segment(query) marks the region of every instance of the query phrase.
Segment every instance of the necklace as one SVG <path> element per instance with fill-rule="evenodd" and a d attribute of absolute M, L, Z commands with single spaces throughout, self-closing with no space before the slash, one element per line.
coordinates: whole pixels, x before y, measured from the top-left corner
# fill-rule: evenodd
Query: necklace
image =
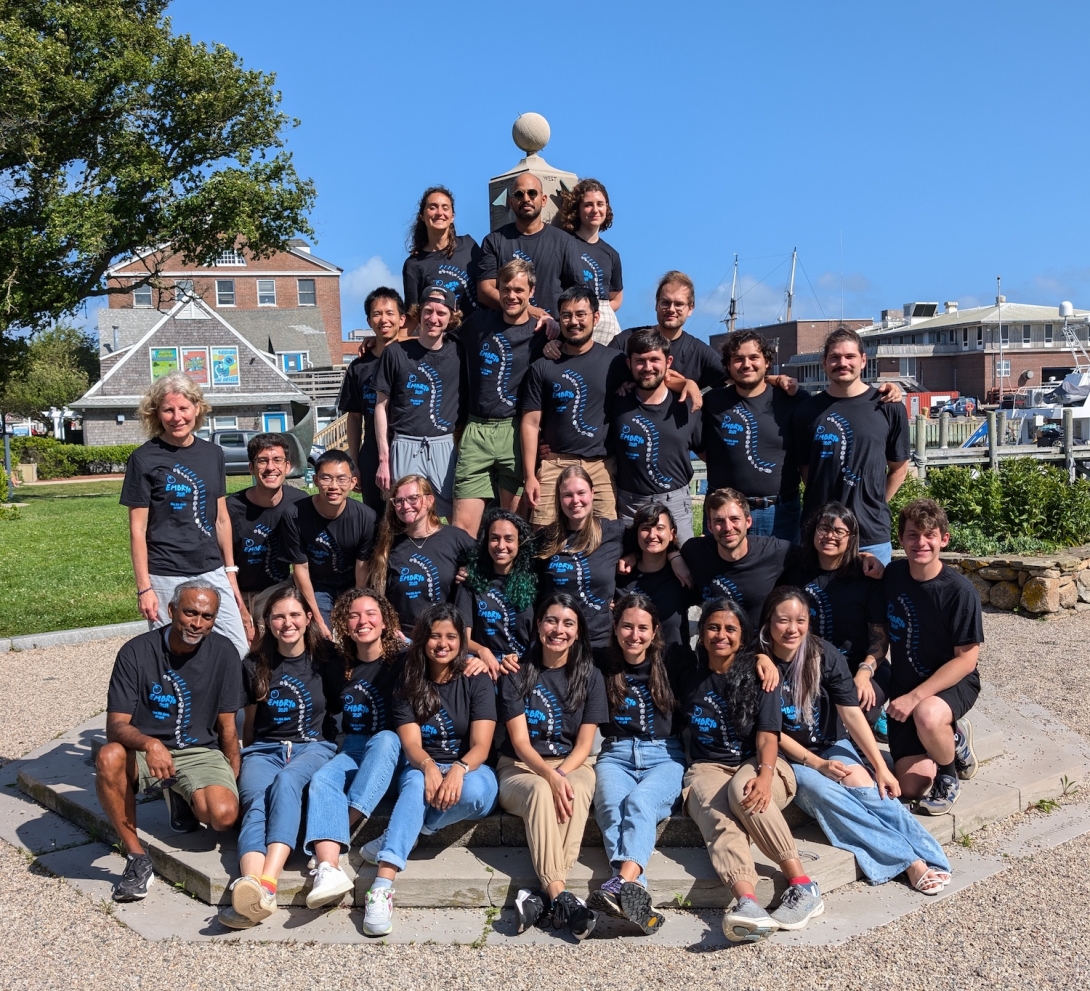
<path fill-rule="evenodd" d="M 421 550 L 424 544 L 431 536 L 438 532 L 438 528 L 428 532 L 419 541 L 406 532 L 406 537 L 416 546 L 418 550 Z"/>

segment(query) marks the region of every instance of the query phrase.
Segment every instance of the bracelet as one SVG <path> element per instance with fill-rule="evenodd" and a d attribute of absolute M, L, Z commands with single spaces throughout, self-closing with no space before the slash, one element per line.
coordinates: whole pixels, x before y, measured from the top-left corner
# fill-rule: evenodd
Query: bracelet
<path fill-rule="evenodd" d="M 776 766 L 765 763 L 760 763 L 757 765 L 759 774 L 760 768 L 767 768 L 774 772 Z"/>
<path fill-rule="evenodd" d="M 140 590 L 139 589 L 135 596 L 139 599 L 140 597 L 148 592 L 153 591 L 153 587 L 149 585 L 146 589 Z"/>
<path fill-rule="evenodd" d="M 555 768 L 556 773 L 565 778 L 567 777 L 566 772 L 559 766 Z"/>
<path fill-rule="evenodd" d="M 420 770 L 423 771 L 429 763 L 432 764 L 436 764 L 435 760 L 429 756 L 420 764 Z"/>
<path fill-rule="evenodd" d="M 240 567 L 236 565 L 226 566 L 224 570 L 227 573 L 239 573 Z"/>

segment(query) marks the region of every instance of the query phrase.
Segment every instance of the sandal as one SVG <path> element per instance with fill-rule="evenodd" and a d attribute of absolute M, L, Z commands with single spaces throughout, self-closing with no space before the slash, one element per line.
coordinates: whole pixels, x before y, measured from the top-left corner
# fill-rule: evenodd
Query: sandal
<path fill-rule="evenodd" d="M 928 870 L 917 879 L 913 886 L 916 891 L 928 896 L 935 896 L 941 893 L 947 882 L 943 880 L 941 875 L 946 872 L 940 872 L 932 868 L 928 868 Z"/>

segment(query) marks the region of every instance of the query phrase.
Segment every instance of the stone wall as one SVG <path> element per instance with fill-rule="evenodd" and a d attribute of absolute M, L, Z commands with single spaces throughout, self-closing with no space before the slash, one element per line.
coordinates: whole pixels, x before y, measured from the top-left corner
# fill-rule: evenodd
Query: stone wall
<path fill-rule="evenodd" d="M 945 562 L 968 578 L 980 593 L 982 603 L 1003 611 L 1020 610 L 1036 615 L 1072 610 L 1081 611 L 1090 610 L 1090 545 L 1059 551 L 1054 556 L 1026 557 L 1001 556 L 980 558 L 956 555 L 943 555 Z"/>

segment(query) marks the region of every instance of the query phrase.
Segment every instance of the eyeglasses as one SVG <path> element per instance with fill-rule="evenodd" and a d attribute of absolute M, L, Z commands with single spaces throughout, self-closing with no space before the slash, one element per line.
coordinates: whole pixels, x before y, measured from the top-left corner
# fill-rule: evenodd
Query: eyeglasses
<path fill-rule="evenodd" d="M 254 460 L 254 465 L 259 468 L 263 467 L 272 466 L 281 467 L 287 463 L 287 459 L 283 457 L 259 457 Z"/>
<path fill-rule="evenodd" d="M 657 305 L 660 309 L 667 310 L 675 309 L 679 311 L 690 307 L 691 303 L 665 300 L 660 300 Z"/>
<path fill-rule="evenodd" d="M 535 199 L 540 195 L 538 190 L 531 189 L 529 190 L 515 190 L 510 194 L 513 199 Z"/>
<path fill-rule="evenodd" d="M 326 485 L 334 485 L 341 488 L 351 487 L 352 481 L 351 477 L 333 476 L 326 474 L 316 476 L 316 480 L 319 484 Z"/>
<path fill-rule="evenodd" d="M 422 500 L 422 496 L 418 494 L 404 497 L 397 497 L 391 500 L 395 507 L 405 506 L 414 507 L 420 505 Z"/>
<path fill-rule="evenodd" d="M 824 537 L 833 536 L 838 540 L 842 540 L 850 536 L 851 531 L 842 527 L 833 527 L 826 525 L 818 525 L 816 529 L 817 535 Z"/>

